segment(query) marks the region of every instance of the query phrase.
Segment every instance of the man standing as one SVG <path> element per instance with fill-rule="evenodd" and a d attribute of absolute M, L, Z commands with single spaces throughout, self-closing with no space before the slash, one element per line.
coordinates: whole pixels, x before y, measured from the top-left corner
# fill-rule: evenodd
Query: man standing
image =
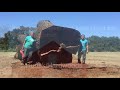
<path fill-rule="evenodd" d="M 85 35 L 83 34 L 82 33 L 80 42 L 82 46 L 83 47 L 78 47 L 82 49 L 80 50 L 79 48 L 78 53 L 78 63 L 81 63 L 81 56 L 82 58 L 82 64 L 85 64 L 86 57 L 86 53 L 88 53 L 88 42 L 86 38 L 85 40 Z"/>
<path fill-rule="evenodd" d="M 24 42 L 23 45 L 22 50 L 24 46 L 24 56 L 25 56 L 23 60 L 23 61 L 24 66 L 27 61 L 28 63 L 28 61 L 32 55 L 33 52 L 35 48 L 34 42 L 35 44 L 34 33 L 32 32 L 30 32 L 30 35 L 26 37 Z"/>

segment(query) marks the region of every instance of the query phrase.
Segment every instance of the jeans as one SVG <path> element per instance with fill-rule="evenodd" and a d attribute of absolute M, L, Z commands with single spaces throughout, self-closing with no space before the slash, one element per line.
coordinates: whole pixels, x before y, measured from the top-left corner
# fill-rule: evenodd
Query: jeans
<path fill-rule="evenodd" d="M 24 56 L 28 58 L 26 59 L 29 60 L 32 55 L 33 51 L 33 48 L 24 48 Z"/>
<path fill-rule="evenodd" d="M 82 56 L 82 60 L 85 61 L 86 59 L 86 50 L 79 52 L 78 50 L 78 59 L 80 59 L 80 61 Z"/>

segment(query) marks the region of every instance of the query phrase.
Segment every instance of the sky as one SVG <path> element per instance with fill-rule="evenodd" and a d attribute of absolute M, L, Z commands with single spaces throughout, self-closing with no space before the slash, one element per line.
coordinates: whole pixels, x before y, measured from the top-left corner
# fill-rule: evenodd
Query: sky
<path fill-rule="evenodd" d="M 13 30 L 14 28 L 18 28 L 20 26 L 32 27 L 36 27 L 38 22 L 42 20 L 50 20 L 54 25 L 66 27 L 73 28 L 77 30 L 82 34 L 85 34 L 87 38 L 93 35 L 101 36 L 105 36 L 109 37 L 112 36 L 116 36 L 120 37 L 120 12 L 0 12 L 0 36 L 5 35 L 3 34 L 9 30 Z"/>

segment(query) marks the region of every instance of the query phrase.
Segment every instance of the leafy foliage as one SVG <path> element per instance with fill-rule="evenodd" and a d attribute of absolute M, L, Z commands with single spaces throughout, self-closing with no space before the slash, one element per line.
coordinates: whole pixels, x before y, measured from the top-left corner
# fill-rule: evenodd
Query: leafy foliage
<path fill-rule="evenodd" d="M 103 52 L 104 50 L 104 52 L 108 51 L 115 52 L 120 51 L 120 38 L 116 37 L 112 36 L 114 37 L 107 37 L 101 36 L 103 37 L 94 36 L 90 36 L 92 37 L 87 38 L 89 42 L 89 47 L 90 51 L 94 52 L 93 51 Z"/>
<path fill-rule="evenodd" d="M 16 28 L 11 31 L 9 31 L 3 35 L 5 36 L 3 37 L 1 37 L 0 40 L 0 50 L 2 51 L 6 50 L 5 51 L 9 50 L 7 51 L 15 51 L 16 45 L 18 45 L 22 43 L 24 39 L 25 38 L 23 37 L 28 35 L 30 31 L 35 31 L 36 35 L 39 36 L 37 35 L 38 33 L 36 30 L 36 28 L 30 27 L 19 26 L 21 27 L 17 28 Z M 93 52 L 97 51 L 98 52 L 104 52 L 102 51 L 106 52 L 108 51 L 115 52 L 120 51 L 120 38 L 116 37 L 112 36 L 114 37 L 109 37 L 101 36 L 103 37 L 96 36 L 92 36 L 87 38 L 89 42 L 89 51 Z"/>
<path fill-rule="evenodd" d="M 8 50 L 15 51 L 16 45 L 17 45 L 21 44 L 24 38 L 23 37 L 23 36 L 27 36 L 28 35 L 30 31 L 35 31 L 36 29 L 37 28 L 29 27 L 20 26 L 20 28 L 16 28 L 11 31 L 9 31 L 3 35 L 5 36 L 3 37 L 1 37 L 0 40 L 0 50 Z M 21 35 L 22 37 L 23 38 L 20 37 Z"/>

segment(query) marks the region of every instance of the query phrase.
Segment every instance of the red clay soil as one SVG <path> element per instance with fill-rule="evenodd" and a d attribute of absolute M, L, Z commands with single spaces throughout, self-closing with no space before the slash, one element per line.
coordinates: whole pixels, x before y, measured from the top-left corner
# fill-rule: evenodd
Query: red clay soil
<path fill-rule="evenodd" d="M 20 63 L 14 63 L 12 66 L 12 77 L 21 78 L 91 78 L 102 77 L 106 77 L 112 75 L 120 75 L 120 68 L 118 67 L 108 67 L 100 65 L 95 65 L 79 64 L 55 64 L 47 66 L 41 66 L 41 64 L 29 65 L 25 66 L 21 66 Z"/>

